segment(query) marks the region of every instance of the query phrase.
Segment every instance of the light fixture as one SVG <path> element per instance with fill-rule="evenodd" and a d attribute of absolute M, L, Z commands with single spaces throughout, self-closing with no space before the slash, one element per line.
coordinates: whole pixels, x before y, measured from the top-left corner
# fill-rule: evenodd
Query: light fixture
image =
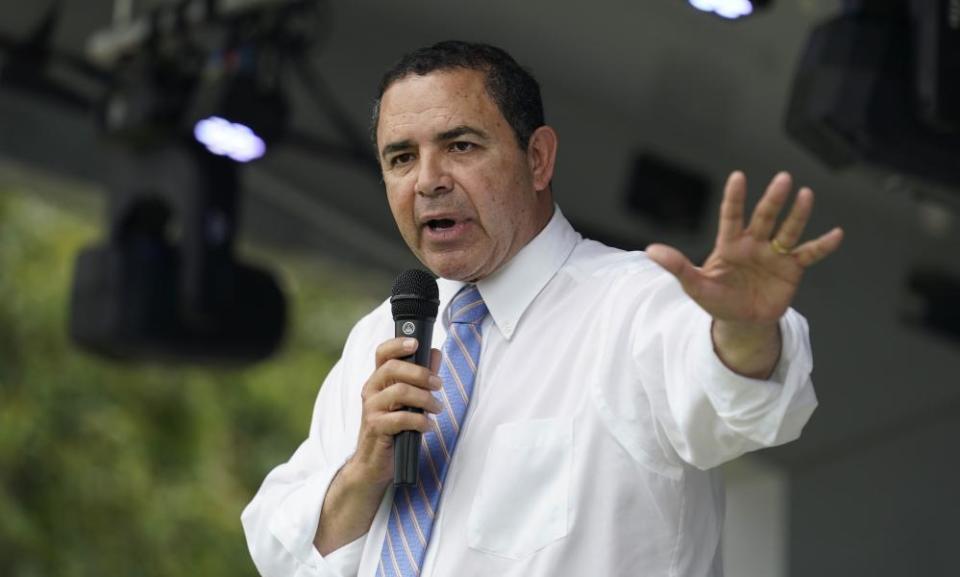
<path fill-rule="evenodd" d="M 266 150 L 265 142 L 249 127 L 239 123 L 234 123 L 218 116 L 210 116 L 197 122 L 194 129 L 194 135 L 197 141 L 204 145 L 208 151 L 214 154 L 228 157 L 237 162 L 249 162 L 263 156 Z"/>
<path fill-rule="evenodd" d="M 91 39 L 86 58 L 60 52 L 50 44 L 63 2 L 51 2 L 45 17 L 26 38 L 13 39 L 0 32 L 0 92 L 12 88 L 95 114 L 103 140 L 103 179 L 107 192 L 107 233 L 101 242 L 85 248 L 78 256 L 73 277 L 69 327 L 73 341 L 93 353 L 115 358 L 207 363 L 241 363 L 264 359 L 280 347 L 286 324 L 286 301 L 278 281 L 265 269 L 253 266 L 235 255 L 242 162 L 251 162 L 279 144 L 319 157 L 348 162 L 376 179 L 381 173 L 364 136 L 311 65 L 310 47 L 319 39 L 329 17 L 324 0 L 168 0 L 143 11 L 137 19 L 118 23 Z M 293 69 L 311 99 L 337 132 L 337 138 L 327 139 L 289 125 L 289 110 L 284 71 Z"/>
<path fill-rule="evenodd" d="M 187 124 L 184 128 L 190 131 L 195 139 L 211 153 L 244 163 L 263 157 L 270 147 L 282 139 L 287 129 L 289 105 L 279 77 L 280 69 L 275 63 L 281 59 L 275 47 L 251 42 L 247 45 L 215 53 L 210 59 L 200 77 L 193 101 L 185 117 Z"/>
<path fill-rule="evenodd" d="M 926 181 L 938 181 L 952 189 L 960 185 L 960 65 L 960 34 L 951 33 L 951 14 L 941 9 L 945 4 L 920 0 L 900 0 L 894 3 L 880 2 L 868 3 L 846 10 L 813 28 L 796 69 L 790 100 L 786 108 L 785 125 L 787 135 L 834 170 L 865 164 L 891 172 L 910 174 Z"/>
<path fill-rule="evenodd" d="M 71 294 L 69 329 L 73 341 L 90 352 L 116 359 L 146 359 L 165 362 L 242 364 L 266 359 L 281 346 L 287 323 L 287 305 L 280 283 L 267 269 L 248 264 L 234 253 L 237 234 L 240 166 L 224 157 L 211 155 L 195 147 L 176 146 L 141 148 L 117 146 L 108 148 L 112 167 L 106 182 L 110 197 L 107 213 L 108 232 L 100 243 L 83 248 L 76 261 Z"/>
<path fill-rule="evenodd" d="M 756 10 L 765 7 L 769 2 L 769 0 L 688 0 L 688 3 L 695 8 L 702 11 L 712 13 L 723 18 L 732 20 L 737 19 L 751 15 Z"/>

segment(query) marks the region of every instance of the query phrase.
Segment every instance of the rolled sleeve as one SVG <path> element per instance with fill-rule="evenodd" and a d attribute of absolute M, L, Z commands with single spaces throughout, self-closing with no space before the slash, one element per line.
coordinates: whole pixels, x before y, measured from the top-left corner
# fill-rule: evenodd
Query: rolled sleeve
<path fill-rule="evenodd" d="M 750 451 L 782 444 L 798 437 L 817 404 L 811 381 L 812 361 L 806 320 L 790 308 L 780 320 L 782 343 L 781 355 L 772 377 L 767 380 L 754 379 L 737 374 L 724 365 L 714 350 L 711 334 L 712 317 L 689 299 L 676 282 L 662 280 L 638 309 L 633 326 L 632 353 L 636 375 L 657 425 L 657 436 L 666 459 L 677 465 L 687 464 L 702 469 L 714 467 Z"/>
<path fill-rule="evenodd" d="M 374 343 L 383 342 L 381 333 L 392 326 L 377 322 L 377 315 L 389 310 L 388 302 L 356 324 L 345 344 L 343 354 L 327 376 L 316 399 L 309 434 L 287 462 L 276 467 L 268 474 L 257 493 L 242 514 L 241 519 L 251 556 L 262 577 L 347 577 L 357 575 L 366 535 L 324 556 L 316 550 L 314 542 L 326 494 L 335 476 L 354 452 L 360 423 L 363 382 L 373 369 Z"/>
<path fill-rule="evenodd" d="M 322 505 L 331 482 L 342 464 L 324 468 L 304 478 L 299 477 L 291 465 L 296 459 L 296 453 L 291 461 L 274 469 L 265 481 L 260 491 L 243 512 L 241 520 L 244 527 L 251 556 L 260 574 L 266 577 L 295 575 L 299 577 L 349 577 L 357 574 L 365 536 L 325 556 L 319 554 L 314 545 Z M 297 452 L 308 450 L 306 442 Z"/>
<path fill-rule="evenodd" d="M 763 447 L 775 446 L 797 439 L 817 404 L 810 378 L 812 363 L 806 321 L 795 311 L 789 310 L 779 322 L 782 344 L 780 360 L 769 380 L 748 378 L 734 372 L 724 365 L 715 352 L 710 332 L 710 320 L 707 316 L 706 325 L 695 340 L 691 356 L 701 360 L 698 367 L 689 378 L 698 380 L 718 416 L 731 430 Z"/>
<path fill-rule="evenodd" d="M 329 486 L 337 471 L 328 469 L 313 474 L 286 495 L 278 504 L 269 520 L 269 531 L 290 555 L 294 557 L 300 564 L 316 569 L 316 575 L 333 575 L 324 559 L 317 551 L 314 545 L 314 540 L 324 499 Z"/>

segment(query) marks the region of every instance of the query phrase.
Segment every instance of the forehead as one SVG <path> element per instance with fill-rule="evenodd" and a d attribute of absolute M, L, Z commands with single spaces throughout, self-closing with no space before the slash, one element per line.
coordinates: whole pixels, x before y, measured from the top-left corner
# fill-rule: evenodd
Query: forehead
<path fill-rule="evenodd" d="M 377 130 L 377 140 L 380 145 L 399 138 L 416 138 L 419 132 L 429 135 L 455 126 L 471 126 L 490 132 L 506 126 L 505 120 L 485 88 L 485 76 L 482 71 L 463 69 L 433 72 L 423 76 L 411 74 L 395 82 L 385 91 L 381 100 Z"/>

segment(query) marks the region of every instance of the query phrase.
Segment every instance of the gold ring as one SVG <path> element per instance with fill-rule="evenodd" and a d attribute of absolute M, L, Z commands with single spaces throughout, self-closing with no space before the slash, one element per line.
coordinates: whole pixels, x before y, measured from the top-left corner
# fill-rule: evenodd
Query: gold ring
<path fill-rule="evenodd" d="M 770 245 L 773 251 L 781 255 L 789 255 L 792 253 L 792 249 L 786 247 L 781 243 L 779 242 L 777 238 L 773 238 L 770 242 Z"/>

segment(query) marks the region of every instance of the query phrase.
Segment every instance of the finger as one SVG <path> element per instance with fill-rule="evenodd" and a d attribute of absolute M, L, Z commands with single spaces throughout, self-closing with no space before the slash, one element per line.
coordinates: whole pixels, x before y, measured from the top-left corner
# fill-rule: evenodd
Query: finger
<path fill-rule="evenodd" d="M 693 296 L 698 293 L 698 289 L 700 277 L 698 270 L 685 255 L 675 248 L 661 244 L 652 244 L 646 248 L 646 252 L 649 257 L 677 278 L 687 293 Z"/>
<path fill-rule="evenodd" d="M 841 244 L 844 236 L 843 230 L 838 227 L 816 239 L 807 242 L 797 247 L 793 252 L 798 263 L 805 267 L 808 267 L 822 260 L 837 250 Z"/>
<path fill-rule="evenodd" d="M 800 189 L 796 199 L 787 217 L 781 225 L 775 237 L 778 243 L 783 247 L 788 249 L 796 246 L 802 236 L 804 230 L 808 221 L 813 208 L 814 196 L 811 189 L 805 187 Z"/>
<path fill-rule="evenodd" d="M 748 230 L 753 237 L 762 242 L 767 242 L 771 237 L 777 218 L 789 195 L 792 180 L 789 174 L 785 172 L 780 172 L 774 177 L 754 210 Z"/>
<path fill-rule="evenodd" d="M 426 414 L 422 413 L 407 411 L 391 411 L 393 412 L 381 413 L 369 421 L 371 427 L 376 434 L 386 437 L 390 437 L 404 431 L 415 430 L 424 433 L 434 429 L 433 419 Z"/>
<path fill-rule="evenodd" d="M 442 352 L 434 347 L 431 351 L 430 362 L 430 371 L 434 374 L 438 374 L 439 369 L 442 361 Z"/>
<path fill-rule="evenodd" d="M 430 391 L 407 383 L 394 383 L 369 399 L 366 405 L 367 411 L 382 412 L 390 412 L 410 408 L 416 408 L 432 413 L 439 413 L 443 406 Z"/>
<path fill-rule="evenodd" d="M 418 346 L 417 340 L 413 338 L 403 337 L 386 340 L 378 346 L 375 353 L 375 366 L 380 367 L 386 362 L 391 359 L 398 359 L 406 357 L 414 353 Z"/>
<path fill-rule="evenodd" d="M 718 245 L 721 241 L 732 241 L 741 234 L 743 227 L 744 206 L 746 194 L 746 177 L 741 171 L 734 171 L 729 176 L 726 183 L 720 209 L 720 217 L 717 238 Z"/>
<path fill-rule="evenodd" d="M 429 390 L 439 390 L 442 385 L 441 381 L 429 368 L 420 366 L 413 363 L 397 359 L 387 359 L 381 366 L 377 368 L 365 384 L 362 391 L 362 397 L 365 399 L 374 395 L 395 383 L 405 383 Z"/>
<path fill-rule="evenodd" d="M 441 387 L 441 383 L 438 377 L 432 372 L 430 368 L 421 366 L 410 362 L 396 359 L 390 359 L 375 372 L 379 380 L 383 380 L 387 385 L 399 382 L 404 382 L 428 390 L 437 390 Z"/>

